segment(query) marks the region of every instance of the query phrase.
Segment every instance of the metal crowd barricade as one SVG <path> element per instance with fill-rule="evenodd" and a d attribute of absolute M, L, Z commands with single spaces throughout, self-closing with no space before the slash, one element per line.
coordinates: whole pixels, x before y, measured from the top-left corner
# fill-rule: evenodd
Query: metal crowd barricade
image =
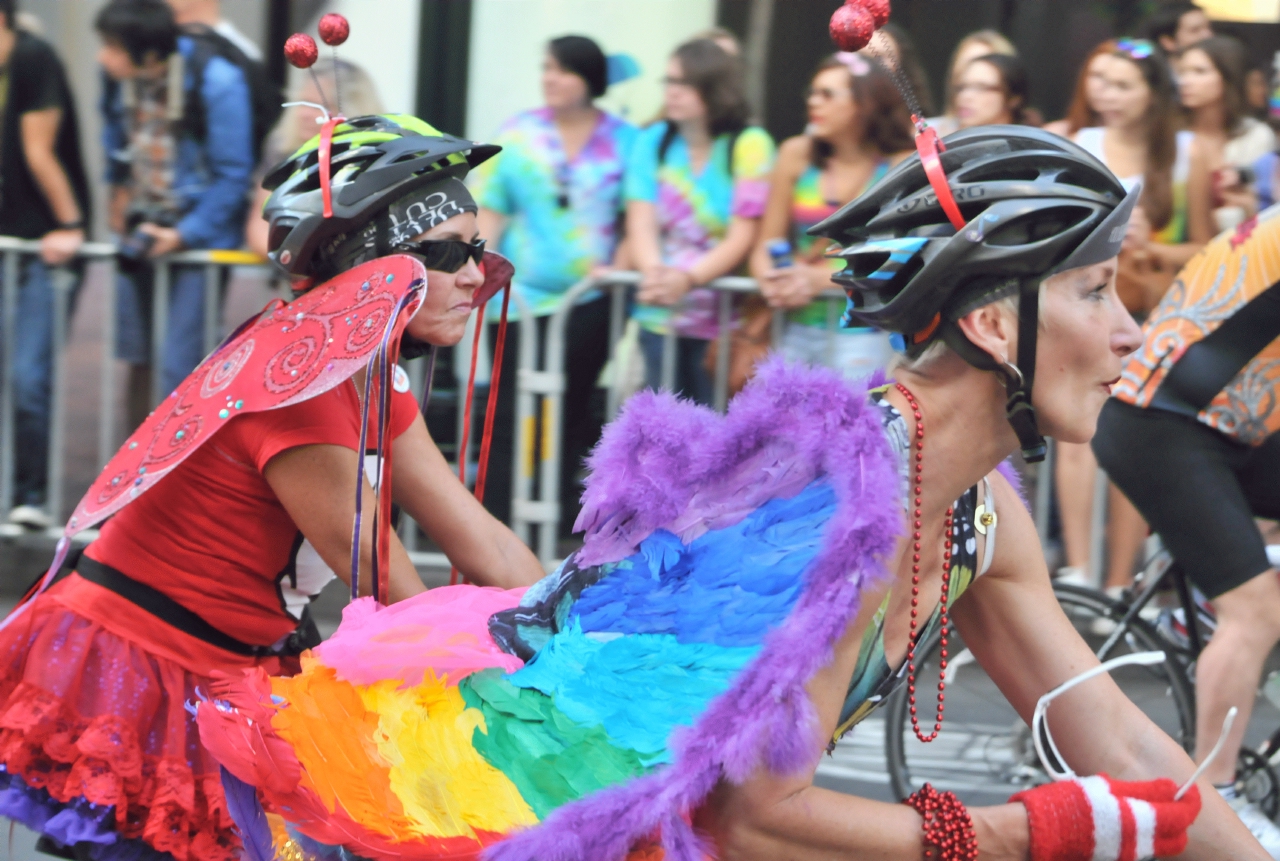
<path fill-rule="evenodd" d="M 0 252 L 3 256 L 3 282 L 0 286 L 0 311 L 3 315 L 0 342 L 0 517 L 14 507 L 15 424 L 14 335 L 21 322 L 16 317 L 22 260 L 39 256 L 40 241 L 0 236 Z M 267 268 L 265 260 L 249 252 L 220 250 L 197 250 L 175 253 L 152 262 L 156 268 L 152 328 L 153 404 L 161 399 L 159 371 L 167 329 L 172 265 L 197 265 L 205 267 L 206 289 L 203 346 L 206 353 L 216 347 L 220 337 L 222 271 L 234 267 Z M 70 324 L 71 298 L 78 276 L 69 267 L 50 267 L 54 309 L 52 334 L 50 421 L 46 509 L 57 524 L 65 514 L 64 481 L 66 476 L 67 404 L 67 352 Z M 99 470 L 114 453 L 119 441 L 117 437 L 115 344 L 117 331 L 117 247 L 111 243 L 91 242 L 81 246 L 76 259 L 84 263 L 105 263 L 102 282 L 101 356 L 99 364 L 96 464 Z M 49 531 L 60 534 L 60 526 Z"/>
<path fill-rule="evenodd" d="M 559 501 L 561 460 L 560 455 L 564 410 L 566 335 L 569 316 L 580 299 L 593 291 L 606 290 L 610 295 L 609 353 L 614 356 L 625 326 L 628 294 L 640 281 L 639 272 L 617 272 L 601 278 L 586 278 L 568 290 L 547 323 L 542 361 L 530 335 L 532 327 L 522 327 L 516 411 L 517 437 L 512 506 L 512 527 L 524 542 L 532 542 L 531 527 L 538 526 L 536 553 L 548 568 L 557 560 L 556 541 L 561 515 Z M 735 297 L 759 293 L 757 281 L 746 277 L 723 277 L 704 285 L 717 293 L 718 344 L 713 405 L 721 412 L 727 407 L 730 352 Z M 828 359 L 835 355 L 838 321 L 846 298 L 842 292 L 833 289 L 820 296 L 827 301 Z M 662 389 L 674 389 L 677 335 L 669 330 L 664 336 L 661 375 Z M 606 401 L 606 417 L 613 418 L 621 404 L 617 372 Z M 780 312 L 773 314 L 771 341 L 775 350 L 781 345 L 787 316 Z M 540 440 L 536 452 L 534 444 L 540 428 Z"/>

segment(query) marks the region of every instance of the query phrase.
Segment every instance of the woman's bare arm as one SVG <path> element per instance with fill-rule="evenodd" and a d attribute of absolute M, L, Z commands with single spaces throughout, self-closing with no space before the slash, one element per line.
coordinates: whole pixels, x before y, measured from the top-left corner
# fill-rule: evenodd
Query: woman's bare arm
<path fill-rule="evenodd" d="M 999 523 L 997 546 L 991 570 L 972 585 L 952 610 L 952 617 L 968 648 L 1023 719 L 1029 722 L 1038 699 L 1053 688 L 1099 663 L 1057 603 L 1030 515 L 1006 480 L 994 477 Z M 1083 684 L 1055 700 L 1047 720 L 1057 745 L 1073 769 L 1084 776 L 1104 772 L 1122 780 L 1146 780 L 1164 777 L 1180 782 L 1188 778 L 1195 767 L 1184 751 L 1137 708 L 1107 675 Z M 1202 812 L 1189 832 L 1190 844 L 1181 859 L 1260 859 L 1268 857 L 1210 784 L 1201 780 Z"/>
<path fill-rule="evenodd" d="M 477 213 L 477 224 L 479 235 L 486 240 L 490 250 L 496 251 L 499 243 L 506 229 L 507 219 L 497 211 L 482 206 Z"/>
<path fill-rule="evenodd" d="M 513 532 L 489 513 L 454 475 L 430 436 L 422 418 L 418 415 L 406 431 L 393 441 L 393 498 L 432 538 L 461 572 L 480 585 L 512 588 L 531 585 L 545 574 L 537 558 Z"/>
<path fill-rule="evenodd" d="M 627 244 L 636 269 L 643 272 L 661 265 L 662 261 L 661 256 L 659 230 L 656 208 L 652 202 L 634 200 L 627 203 L 626 218 Z"/>
<path fill-rule="evenodd" d="M 802 169 L 810 145 L 807 137 L 799 136 L 784 141 L 778 151 L 778 156 L 770 178 L 769 193 L 764 213 L 760 221 L 759 238 L 752 251 L 749 263 L 750 274 L 758 279 L 774 269 L 773 264 L 765 245 L 773 239 L 790 237 L 791 228 L 791 208 L 795 185 Z"/>
<path fill-rule="evenodd" d="M 287 449 L 270 460 L 263 471 L 264 477 L 290 517 L 327 565 L 346 583 L 350 584 L 353 527 L 355 514 L 354 493 L 358 459 L 355 451 L 338 445 L 316 444 Z M 394 532 L 391 536 L 389 587 L 391 603 L 425 591 L 425 587 Z M 359 575 L 362 594 L 370 594 L 373 547 L 372 525 L 377 502 L 367 480 L 363 490 L 363 510 Z"/>
<path fill-rule="evenodd" d="M 721 861 L 763 861 L 784 858 L 794 861 L 845 861 L 849 858 L 912 861 L 923 859 L 922 824 L 919 815 L 909 807 L 845 795 L 813 786 L 813 769 L 797 775 L 777 775 L 763 769 L 740 786 L 723 782 L 702 810 L 695 824 L 715 839 Z M 819 716 L 820 732 L 814 740 L 815 760 L 835 729 L 857 657 L 862 636 L 880 604 L 884 593 L 862 595 L 860 612 L 836 646 L 833 661 L 814 676 L 807 689 Z M 1026 814 L 1021 805 L 1003 805 L 998 807 L 970 809 L 983 861 L 1023 861 L 1028 843 Z"/>

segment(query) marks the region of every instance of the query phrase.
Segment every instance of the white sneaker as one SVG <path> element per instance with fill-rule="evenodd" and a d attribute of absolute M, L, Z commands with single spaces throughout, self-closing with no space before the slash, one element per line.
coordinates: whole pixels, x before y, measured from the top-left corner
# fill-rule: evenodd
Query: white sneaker
<path fill-rule="evenodd" d="M 35 530 L 44 530 L 50 528 L 53 524 L 52 518 L 40 507 L 26 504 L 14 507 L 9 513 L 8 522 Z"/>
<path fill-rule="evenodd" d="M 1273 859 L 1280 861 L 1280 828 L 1266 816 L 1256 804 L 1240 796 L 1233 799 L 1228 799 L 1228 803 L 1240 818 L 1243 823 Z"/>
<path fill-rule="evenodd" d="M 1065 566 L 1059 568 L 1053 578 L 1055 582 L 1089 588 L 1095 585 L 1089 577 L 1085 568 L 1077 566 Z"/>

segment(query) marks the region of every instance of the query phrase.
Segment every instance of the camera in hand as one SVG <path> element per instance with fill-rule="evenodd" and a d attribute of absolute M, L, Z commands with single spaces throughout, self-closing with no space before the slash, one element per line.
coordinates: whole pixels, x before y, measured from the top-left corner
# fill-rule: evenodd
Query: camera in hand
<path fill-rule="evenodd" d="M 172 227 L 177 221 L 169 211 L 149 209 L 132 213 L 127 222 L 125 233 L 119 244 L 117 251 L 120 257 L 131 262 L 140 262 L 146 259 L 156 240 L 155 236 L 145 232 L 141 228 L 147 224 L 163 227 Z"/>
<path fill-rule="evenodd" d="M 121 241 L 118 247 L 118 254 L 125 259 L 136 262 L 140 262 L 146 258 L 156 239 L 154 235 L 144 232 L 140 228 L 136 228 Z"/>

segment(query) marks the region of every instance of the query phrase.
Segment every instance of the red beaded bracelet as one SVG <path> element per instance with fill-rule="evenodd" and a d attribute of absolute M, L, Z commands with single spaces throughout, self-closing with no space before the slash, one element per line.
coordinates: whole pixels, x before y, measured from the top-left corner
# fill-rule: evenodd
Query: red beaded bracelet
<path fill-rule="evenodd" d="M 915 809 L 923 818 L 924 842 L 937 849 L 936 861 L 975 861 L 978 857 L 977 841 L 971 819 L 965 807 L 952 792 L 939 792 L 926 782 L 921 789 L 907 798 L 904 803 Z"/>

